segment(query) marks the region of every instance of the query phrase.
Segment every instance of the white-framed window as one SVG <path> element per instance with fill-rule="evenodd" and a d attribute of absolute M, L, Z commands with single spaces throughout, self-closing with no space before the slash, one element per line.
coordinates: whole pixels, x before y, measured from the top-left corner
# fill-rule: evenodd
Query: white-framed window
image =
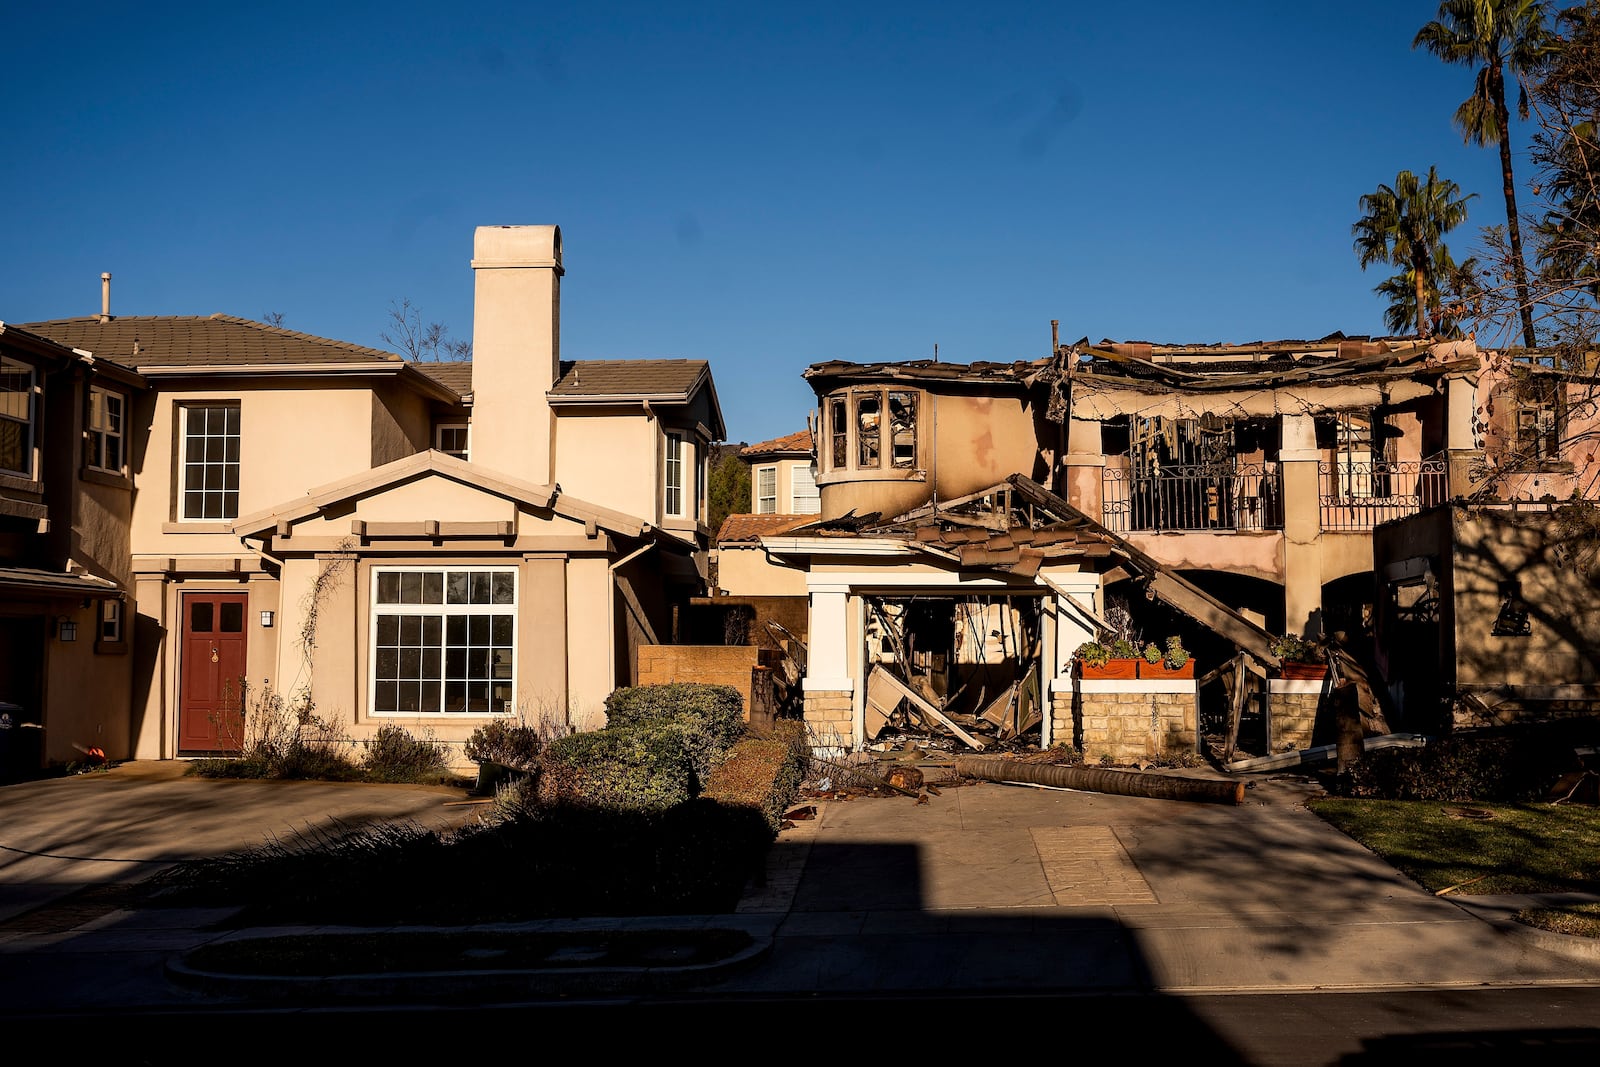
<path fill-rule="evenodd" d="M 98 386 L 90 386 L 89 407 L 86 430 L 86 465 L 93 469 L 121 475 L 125 468 L 125 424 L 127 399 L 124 394 Z"/>
<path fill-rule="evenodd" d="M 812 467 L 808 464 L 797 464 L 791 467 L 792 499 L 791 513 L 805 515 L 820 513 L 820 497 Z"/>
<path fill-rule="evenodd" d="M 517 569 L 510 567 L 471 566 L 401 566 L 376 568 L 372 572 L 372 612 L 370 662 L 370 706 L 373 715 L 502 715 L 514 712 L 516 635 Z"/>
<path fill-rule="evenodd" d="M 238 517 L 240 473 L 240 407 L 234 403 L 180 406 L 181 424 L 180 458 L 182 466 L 179 479 L 180 504 L 178 514 L 181 520 L 199 521 L 232 519 Z"/>
<path fill-rule="evenodd" d="M 762 466 L 755 469 L 756 497 L 755 513 L 760 514 L 771 514 L 777 512 L 777 466 Z"/>
<path fill-rule="evenodd" d="M 28 478 L 32 477 L 34 375 L 32 367 L 19 361 L 0 356 L 0 471 Z"/>
<path fill-rule="evenodd" d="M 664 510 L 668 517 L 685 518 L 685 447 L 683 434 L 668 432 L 666 436 L 664 470 Z"/>
<path fill-rule="evenodd" d="M 468 423 L 446 423 L 436 426 L 434 449 L 465 461 L 470 459 L 470 431 Z"/>
<path fill-rule="evenodd" d="M 103 644 L 117 644 L 123 641 L 123 602 L 119 599 L 109 598 L 101 601 L 98 611 L 98 641 Z"/>

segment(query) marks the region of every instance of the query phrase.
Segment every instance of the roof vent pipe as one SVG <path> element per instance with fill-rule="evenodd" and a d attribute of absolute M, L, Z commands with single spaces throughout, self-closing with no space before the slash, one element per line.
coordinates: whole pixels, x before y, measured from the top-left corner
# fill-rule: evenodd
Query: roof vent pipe
<path fill-rule="evenodd" d="M 110 286 L 112 274 L 104 271 L 101 275 L 102 289 L 102 306 L 100 316 L 100 323 L 107 323 L 111 320 L 110 307 Z"/>

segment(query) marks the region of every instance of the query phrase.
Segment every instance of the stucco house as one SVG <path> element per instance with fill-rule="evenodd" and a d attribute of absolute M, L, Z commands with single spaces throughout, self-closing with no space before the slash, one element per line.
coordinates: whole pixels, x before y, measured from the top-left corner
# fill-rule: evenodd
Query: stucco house
<path fill-rule="evenodd" d="M 126 368 L 148 386 L 131 399 L 126 448 L 133 498 L 119 589 L 131 600 L 132 708 L 121 724 L 108 725 L 105 748 L 112 757 L 166 758 L 238 748 L 240 708 L 270 692 L 310 700 L 357 744 L 388 722 L 457 742 L 488 717 L 520 713 L 581 729 L 604 725 L 604 697 L 631 679 L 636 645 L 669 639 L 677 608 L 704 589 L 706 455 L 725 431 L 708 365 L 698 360 L 562 361 L 560 351 L 561 233 L 556 226 L 492 226 L 474 234 L 474 359 L 468 364 L 416 364 L 382 351 L 226 316 L 117 317 L 108 313 L 29 324 L 27 331 Z M 72 739 L 47 720 L 45 759 L 62 760 Z"/>
<path fill-rule="evenodd" d="M 147 391 L 146 379 L 129 369 L 54 342 L 34 332 L 0 322 L 0 779 L 28 772 L 43 760 L 48 740 L 56 740 L 51 756 L 66 761 L 81 759 L 92 749 L 124 750 L 132 687 L 127 594 L 133 584 L 128 534 L 133 494 L 127 455 L 130 413 Z"/>
<path fill-rule="evenodd" d="M 1071 740 L 1094 752 L 1134 759 L 1192 747 L 1211 718 L 1257 709 L 1263 744 L 1273 750 L 1310 744 L 1331 682 L 1278 677 L 1272 635 L 1340 636 L 1356 661 L 1368 662 L 1384 595 L 1380 581 L 1399 551 L 1373 532 L 1481 494 L 1480 469 L 1495 456 L 1495 353 L 1480 352 L 1474 343 L 1335 337 L 1245 345 L 1055 344 L 1044 360 L 965 365 L 931 362 L 814 364 L 805 374 L 816 393 L 818 520 L 756 538 L 768 559 L 804 575 L 810 615 L 805 714 L 842 748 L 868 744 L 887 723 L 945 716 L 982 743 L 999 693 L 1001 734 L 1021 732 L 1030 703 L 1042 744 Z M 1079 644 L 1110 629 L 1119 611 L 1130 612 L 1146 641 L 1180 634 L 1198 662 L 1198 680 L 1154 679 L 1147 684 L 1084 679 L 1074 661 Z M 1366 682 L 1403 714 L 1407 700 L 1380 671 Z M 1203 698 L 1206 682 L 1220 683 L 1222 700 Z M 1596 646 L 1561 638 L 1573 654 Z M 1524 410 L 1518 426 L 1547 425 Z"/>

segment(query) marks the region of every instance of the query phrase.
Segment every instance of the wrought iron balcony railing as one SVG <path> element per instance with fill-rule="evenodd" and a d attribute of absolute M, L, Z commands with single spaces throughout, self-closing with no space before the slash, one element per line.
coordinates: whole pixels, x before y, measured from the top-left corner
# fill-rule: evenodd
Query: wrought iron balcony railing
<path fill-rule="evenodd" d="M 1281 529 L 1283 521 L 1282 485 L 1276 463 L 1263 464 L 1166 466 L 1145 472 L 1107 466 L 1102 473 L 1104 525 L 1116 532 L 1238 530 Z"/>

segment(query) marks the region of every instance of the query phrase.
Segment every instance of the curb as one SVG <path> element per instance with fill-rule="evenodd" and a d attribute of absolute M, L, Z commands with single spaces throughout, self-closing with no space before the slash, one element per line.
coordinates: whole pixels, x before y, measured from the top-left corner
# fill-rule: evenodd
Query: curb
<path fill-rule="evenodd" d="M 751 934 L 752 944 L 726 958 L 708 963 L 676 966 L 621 967 L 579 967 L 367 973 L 312 976 L 248 975 L 198 969 L 186 963 L 188 951 L 167 960 L 165 973 L 178 984 L 211 995 L 287 1001 L 335 1001 L 344 1003 L 414 999 L 441 1002 L 465 1000 L 514 999 L 530 996 L 559 997 L 572 995 L 645 993 L 678 990 L 748 968 L 766 958 L 774 948 L 771 933 L 762 936 Z M 230 939 L 236 943 L 282 936 L 264 931 Z M 386 931 L 350 928 L 328 937 L 359 935 Z M 718 931 L 750 933 L 734 927 Z"/>

